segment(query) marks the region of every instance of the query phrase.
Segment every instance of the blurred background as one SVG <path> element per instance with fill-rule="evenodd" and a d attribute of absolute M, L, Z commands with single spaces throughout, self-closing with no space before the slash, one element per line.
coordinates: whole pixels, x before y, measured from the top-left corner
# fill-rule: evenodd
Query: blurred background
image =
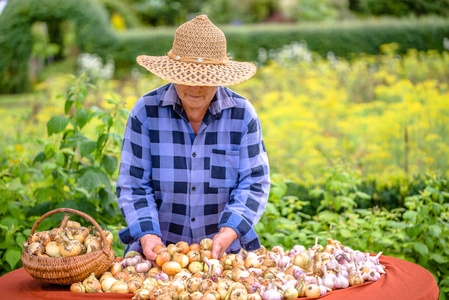
<path fill-rule="evenodd" d="M 263 245 L 291 247 L 296 244 L 310 245 L 318 238 L 324 242 L 329 236 L 349 246 L 374 253 L 379 251 L 420 264 L 435 274 L 443 300 L 449 291 L 449 204 L 449 161 L 449 0 L 211 0 L 203 1 L 124 0 L 0 0 L 0 215 L 0 270 L 3 274 L 21 266 L 20 257 L 23 242 L 38 217 L 55 207 L 70 207 L 87 212 L 102 225 L 116 232 L 125 226 L 116 202 L 115 187 L 123 133 L 129 111 L 140 96 L 165 83 L 136 64 L 137 55 L 164 55 L 170 50 L 176 27 L 203 12 L 227 35 L 228 51 L 235 60 L 255 62 L 259 71 L 250 81 L 231 87 L 252 102 L 260 117 L 265 143 L 270 160 L 273 185 L 265 216 L 256 227 Z M 39 226 L 50 228 L 57 219 L 50 219 Z M 122 254 L 123 247 L 116 240 L 115 251 Z"/>

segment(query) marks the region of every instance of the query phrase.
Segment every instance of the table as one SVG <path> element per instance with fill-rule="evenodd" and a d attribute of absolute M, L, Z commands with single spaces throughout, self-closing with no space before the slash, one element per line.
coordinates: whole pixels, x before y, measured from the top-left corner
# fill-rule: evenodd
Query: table
<path fill-rule="evenodd" d="M 403 299 L 412 300 L 438 300 L 439 296 L 439 290 L 435 279 L 431 273 L 422 267 L 407 261 L 383 255 L 379 259 L 381 264 L 385 265 L 387 274 L 381 276 L 381 279 L 375 282 L 367 282 L 361 285 L 350 287 L 345 289 L 335 290 L 324 295 L 318 299 L 331 300 L 339 299 L 350 300 L 383 300 L 392 299 L 399 300 Z M 22 268 L 21 268 L 0 277 L 0 298 L 10 300 L 45 299 L 50 300 L 93 299 L 131 299 L 134 294 L 113 294 L 109 293 L 89 294 L 83 294 L 73 293 L 69 291 L 69 286 L 59 286 L 41 282 L 34 279 Z M 299 298 L 305 300 L 310 298 Z"/>

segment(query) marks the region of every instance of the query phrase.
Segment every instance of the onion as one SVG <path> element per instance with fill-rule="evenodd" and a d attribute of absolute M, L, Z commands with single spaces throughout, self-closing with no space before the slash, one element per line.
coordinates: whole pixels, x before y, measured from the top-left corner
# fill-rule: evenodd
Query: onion
<path fill-rule="evenodd" d="M 186 287 L 188 292 L 192 293 L 199 290 L 200 285 L 202 281 L 202 279 L 197 277 L 192 277 L 188 279 L 186 283 Z"/>
<path fill-rule="evenodd" d="M 318 298 L 321 294 L 321 290 L 319 286 L 315 284 L 309 284 L 306 289 L 305 293 L 307 297 L 316 298 Z"/>
<path fill-rule="evenodd" d="M 181 250 L 181 253 L 186 254 L 190 251 L 190 249 L 188 243 L 184 241 L 178 241 L 180 242 L 176 243 L 176 247 Z"/>
<path fill-rule="evenodd" d="M 101 285 L 97 278 L 95 277 L 95 273 L 91 273 L 91 275 L 85 279 L 83 280 L 82 284 L 85 286 L 87 294 L 88 293 L 99 293 L 103 292 L 101 288 Z"/>
<path fill-rule="evenodd" d="M 112 285 L 113 284 L 118 280 L 112 277 L 106 277 L 108 278 L 104 278 L 101 282 L 101 286 L 103 291 L 108 293 Z"/>
<path fill-rule="evenodd" d="M 116 262 L 112 263 L 109 269 L 109 271 L 112 275 L 113 276 L 117 273 L 121 271 L 122 271 L 122 265 L 120 263 Z"/>
<path fill-rule="evenodd" d="M 109 290 L 109 292 L 114 293 L 129 293 L 129 291 L 128 284 L 123 281 L 119 280 L 117 280 L 117 281 L 113 283 Z"/>
<path fill-rule="evenodd" d="M 172 276 L 180 272 L 182 268 L 180 264 L 178 262 L 172 261 L 168 261 L 162 265 L 162 271 L 170 276 L 170 275 Z"/>
<path fill-rule="evenodd" d="M 199 287 L 199 291 L 204 294 L 207 291 L 216 290 L 217 286 L 217 284 L 210 279 L 206 279 L 202 280 Z"/>
<path fill-rule="evenodd" d="M 198 291 L 194 291 L 196 292 L 191 293 L 189 299 L 192 300 L 197 300 L 202 299 L 200 298 L 204 295 L 200 292 Z"/>
<path fill-rule="evenodd" d="M 45 247 L 45 251 L 49 256 L 57 258 L 62 256 L 60 252 L 59 246 L 57 242 L 53 241 L 50 241 Z"/>
<path fill-rule="evenodd" d="M 114 276 L 115 279 L 123 281 L 127 281 L 129 277 L 129 274 L 125 272 L 121 271 L 122 272 L 117 272 Z"/>
<path fill-rule="evenodd" d="M 212 239 L 208 238 L 205 238 L 201 240 L 200 245 L 200 249 L 203 250 L 207 250 L 211 251 L 212 249 L 213 242 Z"/>
<path fill-rule="evenodd" d="M 75 282 L 77 283 L 73 283 L 70 287 L 70 291 L 72 292 L 81 293 L 86 293 L 86 289 L 82 283 L 80 282 Z"/>
<path fill-rule="evenodd" d="M 199 262 L 200 261 L 197 261 L 190 263 L 188 267 L 188 270 L 193 273 L 198 273 L 203 271 L 204 270 L 204 266 L 203 263 Z"/>
<path fill-rule="evenodd" d="M 156 264 L 160 267 L 162 267 L 166 262 L 170 261 L 172 256 L 171 255 L 169 252 L 165 251 L 161 252 L 156 256 Z"/>

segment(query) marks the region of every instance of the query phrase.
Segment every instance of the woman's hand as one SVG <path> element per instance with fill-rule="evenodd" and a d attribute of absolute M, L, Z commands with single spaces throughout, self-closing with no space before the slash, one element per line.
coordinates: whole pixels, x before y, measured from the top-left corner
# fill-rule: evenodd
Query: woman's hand
<path fill-rule="evenodd" d="M 157 254 L 152 250 L 158 245 L 163 245 L 161 238 L 159 236 L 152 234 L 148 234 L 143 236 L 140 240 L 141 245 L 143 250 L 143 253 L 148 260 L 150 260 L 155 266 L 155 261 Z"/>
<path fill-rule="evenodd" d="M 216 259 L 220 259 L 222 257 L 226 250 L 229 246 L 238 236 L 237 234 L 232 228 L 228 227 L 221 227 L 219 233 L 214 236 L 213 239 L 212 254 L 212 258 Z"/>

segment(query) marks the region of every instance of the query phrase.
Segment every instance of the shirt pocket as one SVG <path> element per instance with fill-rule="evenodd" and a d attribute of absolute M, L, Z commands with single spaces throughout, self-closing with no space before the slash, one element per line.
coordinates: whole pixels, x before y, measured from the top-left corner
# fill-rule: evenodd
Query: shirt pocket
<path fill-rule="evenodd" d="M 215 188 L 231 188 L 235 186 L 237 182 L 239 166 L 239 150 L 224 150 L 212 149 L 210 161 L 210 187 Z"/>

